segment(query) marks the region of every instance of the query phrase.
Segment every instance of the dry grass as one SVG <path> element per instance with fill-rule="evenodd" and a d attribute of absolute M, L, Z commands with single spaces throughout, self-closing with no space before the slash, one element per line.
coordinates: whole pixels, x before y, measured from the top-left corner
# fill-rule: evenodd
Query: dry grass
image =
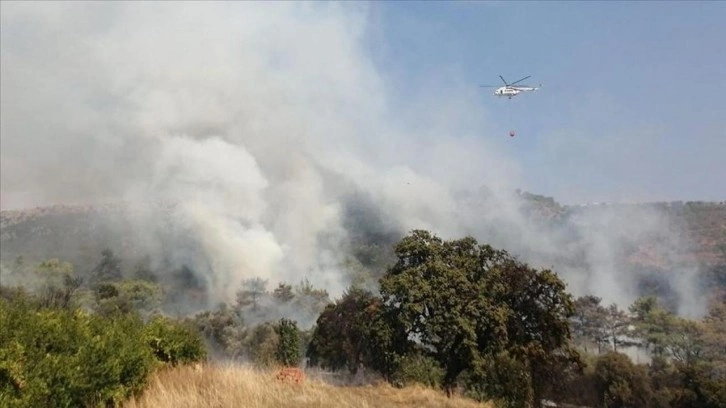
<path fill-rule="evenodd" d="M 456 397 L 449 399 L 442 392 L 422 387 L 411 387 L 396 389 L 386 384 L 356 387 L 331 385 L 319 380 L 308 378 L 300 385 L 275 380 L 276 371 L 262 371 L 242 366 L 209 365 L 196 368 L 184 367 L 162 371 L 155 376 L 146 392 L 138 398 L 128 402 L 124 408 L 153 407 L 158 408 L 217 407 L 253 408 L 318 407 L 324 408 L 369 407 L 426 408 L 431 407 L 470 408 L 495 408 L 490 404 L 479 404 L 472 400 Z"/>

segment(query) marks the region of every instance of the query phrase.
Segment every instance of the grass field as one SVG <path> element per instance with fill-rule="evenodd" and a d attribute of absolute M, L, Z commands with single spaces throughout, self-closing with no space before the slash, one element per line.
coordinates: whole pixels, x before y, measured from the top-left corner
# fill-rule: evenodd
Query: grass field
<path fill-rule="evenodd" d="M 210 407 L 285 408 L 310 407 L 333 408 L 358 407 L 435 408 L 443 407 L 458 408 L 495 408 L 490 404 L 481 404 L 469 399 L 459 397 L 447 398 L 443 392 L 418 386 L 398 389 L 386 384 L 363 386 L 335 386 L 320 380 L 308 377 L 300 384 L 275 379 L 278 371 L 268 370 L 258 370 L 244 366 L 222 365 L 206 365 L 194 367 L 182 367 L 161 371 L 152 378 L 150 385 L 143 395 L 128 402 L 124 408 L 167 408 Z"/>

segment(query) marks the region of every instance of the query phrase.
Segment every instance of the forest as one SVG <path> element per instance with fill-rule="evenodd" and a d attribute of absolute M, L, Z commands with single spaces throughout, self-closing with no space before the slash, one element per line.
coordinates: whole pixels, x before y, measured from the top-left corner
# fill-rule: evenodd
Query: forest
<path fill-rule="evenodd" d="M 447 241 L 426 230 L 414 230 L 393 245 L 391 258 L 382 257 L 379 263 L 388 265 L 377 280 L 360 278 L 335 300 L 305 279 L 272 287 L 262 277 L 244 280 L 233 301 L 190 314 L 179 304 L 205 304 L 205 287 L 188 266 L 162 274 L 141 261 L 126 271 L 112 249 L 103 250 L 93 268 L 83 272 L 63 260 L 49 259 L 33 265 L 19 257 L 3 270 L 0 307 L 0 405 L 12 407 L 120 406 L 131 397 L 141 395 L 154 371 L 201 362 L 231 361 L 258 367 L 291 366 L 335 372 L 347 380 L 384 381 L 396 387 L 418 384 L 502 407 L 535 407 L 544 401 L 569 406 L 608 407 L 724 407 L 726 401 L 726 295 L 722 289 L 711 291 L 706 314 L 697 320 L 680 317 L 656 296 L 643 296 L 630 305 L 605 304 L 596 296 L 573 297 L 555 270 L 533 268 L 506 251 L 467 237 Z"/>

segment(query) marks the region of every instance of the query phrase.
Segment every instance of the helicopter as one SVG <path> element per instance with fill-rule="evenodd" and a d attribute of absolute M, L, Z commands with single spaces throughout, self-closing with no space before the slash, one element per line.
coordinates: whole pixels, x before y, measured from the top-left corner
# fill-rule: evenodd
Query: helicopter
<path fill-rule="evenodd" d="M 528 76 L 514 82 L 509 83 L 499 74 L 500 79 L 504 82 L 505 86 L 493 85 L 480 85 L 480 87 L 498 88 L 494 91 L 493 95 L 500 97 L 506 96 L 510 99 L 515 96 L 524 91 L 535 91 L 540 89 L 541 85 L 534 87 L 525 85 L 513 86 L 520 82 L 531 77 L 532 76 Z"/>

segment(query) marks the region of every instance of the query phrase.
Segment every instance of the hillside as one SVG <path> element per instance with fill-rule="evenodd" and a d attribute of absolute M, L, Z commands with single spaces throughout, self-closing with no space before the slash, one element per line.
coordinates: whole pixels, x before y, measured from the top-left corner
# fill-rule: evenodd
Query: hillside
<path fill-rule="evenodd" d="M 167 370 L 156 375 L 152 380 L 151 386 L 139 398 L 126 403 L 125 408 L 245 407 L 266 408 L 318 407 L 322 408 L 367 407 L 430 408 L 438 407 L 461 408 L 493 408 L 493 404 L 481 404 L 469 399 L 459 397 L 447 398 L 442 392 L 418 386 L 396 389 L 385 383 L 372 386 L 335 386 L 314 378 L 307 378 L 300 385 L 276 380 L 274 371 L 261 371 L 241 366 L 219 366 L 209 365 L 196 368 L 184 367 Z"/>
<path fill-rule="evenodd" d="M 112 247 L 123 255 L 137 254 L 134 226 L 126 221 L 135 215 L 125 207 L 118 205 L 101 206 L 56 206 L 17 210 L 0 210 L 0 257 L 5 263 L 20 255 L 32 259 L 37 258 L 60 257 L 75 263 L 83 263 L 87 251 L 93 251 L 94 257 L 105 247 Z M 536 222 L 562 223 L 577 214 L 585 214 L 606 209 L 618 213 L 635 207 L 651 209 L 659 212 L 673 221 L 675 225 L 685 231 L 693 244 L 687 255 L 690 261 L 707 265 L 726 264 L 726 202 L 675 202 L 632 204 L 613 204 L 601 203 L 573 206 L 563 206 L 552 198 L 521 192 L 524 204 L 522 210 Z M 643 242 L 632 259 L 633 263 L 658 264 L 659 259 L 653 259 L 647 242 Z M 161 214 L 171 214 L 172 206 L 166 206 Z M 377 244 L 366 241 L 366 245 Z"/>
<path fill-rule="evenodd" d="M 111 248 L 125 259 L 137 258 L 141 244 L 138 240 L 139 233 L 138 226 L 128 221 L 141 216 L 127 206 L 117 205 L 89 206 L 69 206 L 60 205 L 20 210 L 0 211 L 0 259 L 7 263 L 20 255 L 30 262 L 57 257 L 68 261 L 81 268 L 89 267 L 95 262 L 103 248 Z M 157 211 L 156 214 L 171 214 L 166 211 Z"/>
<path fill-rule="evenodd" d="M 614 280 L 634 288 L 641 294 L 657 294 L 666 298 L 674 307 L 689 294 L 678 286 L 684 281 L 694 281 L 694 289 L 726 287 L 726 202 L 687 202 L 628 204 L 598 204 L 565 206 L 548 197 L 518 191 L 520 198 L 518 212 L 526 219 L 513 227 L 494 218 L 490 234 L 479 239 L 510 251 L 530 262 L 547 267 L 551 265 L 569 278 L 609 272 Z M 58 258 L 72 263 L 80 274 L 86 276 L 100 260 L 103 249 L 111 248 L 121 261 L 124 276 L 132 276 L 142 263 L 154 254 L 151 268 L 159 276 L 170 276 L 166 271 L 191 270 L 200 282 L 215 273 L 204 246 L 204 235 L 178 219 L 173 206 L 155 204 L 151 206 L 114 205 L 98 206 L 57 206 L 24 210 L 0 211 L 0 263 L 8 270 L 21 258 L 27 267 L 49 258 Z M 357 263 L 343 267 L 350 280 L 375 282 L 390 263 L 392 246 L 405 231 L 396 231 L 388 222 L 377 219 L 375 211 L 362 206 L 349 213 L 343 222 L 352 242 L 336 247 L 338 251 L 347 250 Z M 644 214 L 653 219 L 644 227 L 631 228 L 631 224 L 639 224 Z M 534 236 L 533 240 L 521 241 L 522 234 Z"/>
<path fill-rule="evenodd" d="M 691 245 L 686 249 L 682 260 L 689 263 L 711 266 L 726 264 L 726 202 L 689 201 L 641 203 L 637 204 L 597 203 L 568 206 L 561 205 L 552 198 L 524 192 L 519 193 L 525 203 L 524 210 L 536 219 L 564 222 L 573 216 L 608 211 L 618 214 L 634 209 L 645 209 L 661 215 L 672 222 L 672 226 L 683 232 Z M 643 241 L 629 258 L 630 263 L 648 266 L 662 267 L 665 261 L 654 255 L 651 242 Z"/>

